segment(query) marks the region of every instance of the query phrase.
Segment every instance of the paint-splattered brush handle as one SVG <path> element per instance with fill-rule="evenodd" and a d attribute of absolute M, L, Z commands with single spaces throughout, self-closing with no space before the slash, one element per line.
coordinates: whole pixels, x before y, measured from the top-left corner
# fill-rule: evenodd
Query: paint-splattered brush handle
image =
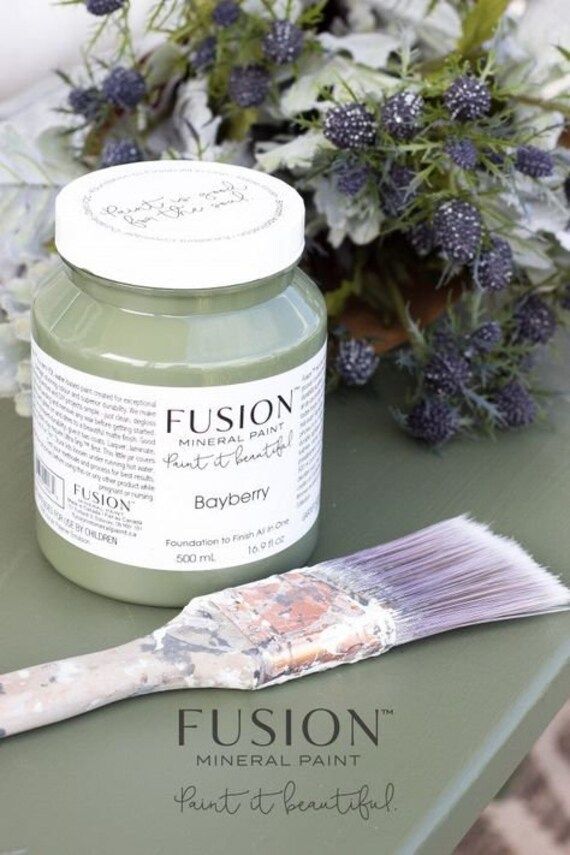
<path fill-rule="evenodd" d="M 394 640 L 393 618 L 387 609 L 378 603 L 366 604 L 322 580 L 301 571 L 292 572 L 196 599 L 173 621 L 146 637 L 112 649 L 21 670 L 0 677 L 0 734 L 7 736 L 75 716 L 128 697 L 179 688 L 213 688 L 254 689 L 290 680 L 311 673 L 379 654 L 390 647 Z"/>
<path fill-rule="evenodd" d="M 250 643 L 216 609 L 209 607 L 200 599 L 195 599 L 193 608 L 150 635 L 111 649 L 27 668 L 0 676 L 0 736 L 7 736 L 72 717 L 125 698 L 172 689 L 210 687 L 253 688 L 255 662 L 242 651 Z"/>
<path fill-rule="evenodd" d="M 159 691 L 161 687 L 170 688 L 172 665 L 142 651 L 144 640 L 137 640 L 112 649 L 39 665 L 10 673 L 0 677 L 0 735 L 6 736 L 68 718 L 133 695 L 148 691 Z"/>

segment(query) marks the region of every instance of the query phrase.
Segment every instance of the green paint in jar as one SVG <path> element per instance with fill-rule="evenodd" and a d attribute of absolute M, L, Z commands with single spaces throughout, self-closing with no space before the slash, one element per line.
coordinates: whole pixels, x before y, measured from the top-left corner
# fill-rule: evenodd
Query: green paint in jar
<path fill-rule="evenodd" d="M 33 313 L 34 466 L 38 540 L 43 553 L 59 572 L 86 588 L 121 600 L 167 606 L 183 605 L 192 596 L 303 565 L 315 546 L 319 511 L 326 334 L 326 312 L 320 290 L 296 266 L 304 246 L 304 208 L 300 196 L 286 184 L 263 173 L 229 165 L 182 161 L 168 161 L 115 167 L 81 177 L 64 188 L 56 202 L 56 246 L 63 260 L 60 270 L 36 298 Z"/>

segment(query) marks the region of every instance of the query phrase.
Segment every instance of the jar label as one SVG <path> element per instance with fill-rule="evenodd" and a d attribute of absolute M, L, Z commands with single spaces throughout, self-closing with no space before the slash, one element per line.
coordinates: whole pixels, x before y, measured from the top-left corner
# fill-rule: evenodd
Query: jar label
<path fill-rule="evenodd" d="M 56 360 L 32 343 L 35 495 L 38 512 L 56 533 L 83 550 L 116 562 L 159 570 L 202 571 L 246 564 L 277 554 L 300 539 L 313 526 L 319 511 L 324 388 L 325 348 L 302 365 L 272 377 L 224 386 L 188 387 L 151 386 L 107 379 L 79 371 Z"/>

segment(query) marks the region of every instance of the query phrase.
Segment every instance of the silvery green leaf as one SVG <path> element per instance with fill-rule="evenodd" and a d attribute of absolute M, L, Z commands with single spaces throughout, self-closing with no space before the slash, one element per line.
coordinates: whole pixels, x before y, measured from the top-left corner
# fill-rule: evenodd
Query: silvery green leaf
<path fill-rule="evenodd" d="M 255 161 L 252 155 L 249 141 L 245 139 L 241 141 L 231 140 L 225 141 L 216 147 L 216 162 L 237 165 L 251 168 L 255 168 Z"/>
<path fill-rule="evenodd" d="M 38 185 L 8 186 L 0 186 L 0 280 L 12 276 L 22 264 L 26 265 L 37 260 L 45 255 L 47 242 L 53 237 L 54 221 L 54 200 L 58 188 Z"/>
<path fill-rule="evenodd" d="M 8 280 L 2 287 L 0 294 L 0 307 L 8 318 L 0 324 L 0 396 L 15 396 L 16 410 L 20 415 L 30 415 L 30 380 L 29 357 L 30 327 L 30 310 L 34 296 L 40 288 L 44 287 L 61 268 L 61 262 L 56 256 L 50 256 L 28 267 L 24 274 Z"/>
<path fill-rule="evenodd" d="M 553 263 L 548 251 L 549 247 L 548 243 L 544 238 L 536 234 L 530 234 L 525 230 L 521 228 L 515 228 L 509 235 L 509 242 L 513 251 L 513 255 L 516 263 L 523 269 L 530 274 L 533 269 L 537 271 L 549 271 L 553 269 Z"/>
<path fill-rule="evenodd" d="M 538 80 L 544 72 L 548 73 L 555 67 L 565 66 L 568 72 L 568 62 L 564 62 L 562 55 L 557 51 L 556 46 L 560 45 L 567 48 L 570 44 L 570 17 L 567 13 L 567 4 L 558 0 L 540 0 L 540 2 L 526 3 L 516 29 L 516 39 L 534 59 L 534 75 Z"/>
<path fill-rule="evenodd" d="M 281 108 L 285 116 L 295 116 L 314 108 L 316 104 L 322 89 L 331 83 L 331 77 L 335 77 L 335 66 L 336 58 L 323 61 L 322 57 L 314 57 L 306 59 L 302 62 L 298 78 L 285 92 L 281 100 Z"/>
<path fill-rule="evenodd" d="M 531 234 L 537 234 L 543 232 L 554 234 L 564 228 L 568 221 L 570 213 L 568 209 L 562 185 L 565 174 L 559 174 L 550 179 L 539 182 L 531 178 L 517 173 L 512 188 L 501 193 L 499 198 L 510 210 L 510 216 Z"/>
<path fill-rule="evenodd" d="M 382 29 L 398 37 L 403 31 L 408 30 L 436 55 L 446 54 L 454 48 L 461 34 L 461 18 L 451 2 L 440 0 L 435 4 L 430 0 L 352 0 L 351 4 L 354 9 L 359 5 L 366 6 L 381 15 L 383 25 Z"/>
<path fill-rule="evenodd" d="M 12 397 L 18 390 L 18 373 L 21 360 L 27 358 L 29 348 L 26 343 L 18 339 L 12 326 L 6 322 L 0 325 L 0 397 Z"/>
<path fill-rule="evenodd" d="M 536 57 L 518 39 L 518 28 L 504 36 L 498 40 L 495 50 L 497 61 L 496 73 L 498 82 L 506 88 L 525 97 L 545 101 L 556 99 L 562 100 L 566 97 L 570 83 L 569 62 L 563 61 L 537 65 Z M 544 110 L 532 106 L 524 109 L 539 116 L 544 114 Z M 558 53 L 551 56 L 560 58 Z"/>
<path fill-rule="evenodd" d="M 30 311 L 34 295 L 52 279 L 59 271 L 61 267 L 61 261 L 55 256 L 51 256 L 31 265 L 23 275 L 14 277 L 4 284 L 0 293 L 0 306 L 8 319 L 4 323 L 0 323 L 0 331 L 6 326 L 10 327 L 12 338 L 28 344 L 30 340 Z M 3 346 L 0 342 L 0 352 Z"/>
<path fill-rule="evenodd" d="M 317 211 L 323 215 L 329 228 L 328 240 L 335 249 L 348 237 L 356 244 L 361 245 L 369 243 L 378 237 L 383 216 L 376 205 L 365 195 L 359 198 L 351 200 L 337 190 L 331 179 L 323 178 L 317 181 L 314 202 Z"/>
<path fill-rule="evenodd" d="M 31 388 L 24 389 L 17 391 L 14 397 L 15 408 L 17 415 L 30 418 L 32 415 L 32 403 Z"/>
<path fill-rule="evenodd" d="M 0 128 L 0 273 L 3 283 L 0 293 L 0 306 L 6 318 L 0 325 L 0 396 L 16 396 L 16 408 L 19 413 L 29 415 L 30 407 L 29 372 L 30 306 L 35 292 L 47 281 L 60 262 L 48 257 L 46 244 L 53 238 L 55 196 L 60 186 L 86 171 L 73 155 L 71 135 L 61 133 L 64 129 L 53 126 L 53 107 L 62 101 L 65 88 L 59 83 L 47 82 L 2 105 Z"/>
<path fill-rule="evenodd" d="M 264 171 L 272 173 L 280 169 L 288 169 L 292 171 L 309 168 L 314 160 L 316 152 L 324 148 L 332 148 L 331 144 L 326 140 L 321 132 L 310 131 L 282 144 L 276 144 L 268 143 L 260 144 L 256 152 L 256 159 L 258 164 Z"/>
<path fill-rule="evenodd" d="M 71 136 L 63 134 L 64 128 L 54 127 L 42 130 L 36 138 L 31 138 L 8 122 L 0 123 L 0 184 L 14 185 L 61 186 L 86 171 L 74 156 L 71 144 Z"/>
<path fill-rule="evenodd" d="M 0 124 L 0 183 L 7 185 L 31 185 L 48 186 L 52 184 L 51 178 L 39 160 L 37 150 L 23 134 L 8 122 Z"/>
<path fill-rule="evenodd" d="M 31 340 L 31 320 L 30 311 L 28 308 L 28 311 L 14 318 L 9 324 L 16 338 L 20 341 L 29 344 Z"/>
<path fill-rule="evenodd" d="M 196 159 L 215 160 L 217 153 L 216 139 L 222 119 L 214 116 L 208 104 L 207 80 L 201 78 L 191 79 L 180 87 L 172 116 L 172 125 L 179 139 L 177 147 L 180 151 L 183 158 Z"/>
<path fill-rule="evenodd" d="M 54 77 L 41 83 L 11 100 L 2 104 L 0 128 L 0 277 L 8 277 L 23 264 L 27 265 L 45 254 L 45 243 L 53 237 L 53 206 L 55 194 L 61 185 L 85 172 L 85 168 L 75 159 L 70 136 L 62 133 L 64 129 L 53 126 L 53 107 L 64 99 L 66 87 Z"/>
<path fill-rule="evenodd" d="M 15 409 L 17 414 L 23 417 L 31 417 L 32 413 L 31 378 L 31 362 L 29 358 L 23 358 L 17 365 L 15 382 L 17 390 L 14 397 Z"/>
<path fill-rule="evenodd" d="M 570 64 L 559 47 L 570 45 L 570 17 L 560 13 L 560 0 L 544 0 L 540 3 L 511 4 L 502 25 L 500 35 L 494 40 L 493 47 L 497 61 L 497 79 L 504 86 L 517 89 L 526 97 L 547 101 L 565 98 L 570 88 Z M 541 120 L 553 115 L 532 107 L 518 110 L 521 117 L 533 113 Z"/>
<path fill-rule="evenodd" d="M 373 97 L 380 100 L 386 93 L 392 93 L 398 86 L 398 81 L 386 74 L 359 64 L 348 58 L 340 55 L 335 55 L 325 60 L 320 56 L 308 59 L 301 70 L 298 78 L 285 93 L 281 100 L 281 105 L 284 115 L 292 116 L 324 106 L 318 100 L 323 88 L 331 86 L 334 100 L 350 101 L 353 95 L 357 98 Z"/>
<path fill-rule="evenodd" d="M 356 245 L 365 245 L 370 243 L 377 238 L 380 232 L 380 226 L 383 218 L 380 212 L 371 207 L 368 211 L 357 216 L 350 216 L 348 228 L 348 235 Z"/>
<path fill-rule="evenodd" d="M 508 233 L 508 241 L 511 246 L 516 263 L 532 277 L 532 270 L 541 275 L 553 269 L 553 263 L 550 253 L 550 243 L 547 235 L 538 231 L 532 231 L 527 222 L 521 217 L 521 213 L 524 209 L 524 203 L 521 197 L 513 192 L 500 194 L 485 200 L 483 215 L 490 232 L 499 232 L 506 229 Z"/>
<path fill-rule="evenodd" d="M 20 386 L 30 388 L 31 386 L 31 359 L 24 359 L 19 362 L 16 377 L 17 382 Z"/>
<path fill-rule="evenodd" d="M 59 126 L 55 126 L 46 129 L 40 133 L 36 141 L 38 151 L 42 158 L 42 166 L 50 177 L 52 184 L 61 186 L 88 171 L 79 161 L 72 145 L 72 138 L 70 134 L 65 133 L 66 128 Z"/>
<path fill-rule="evenodd" d="M 53 235 L 53 202 L 58 188 L 70 180 L 84 173 L 86 169 L 74 158 L 70 136 L 63 135 L 62 128 L 50 127 L 40 131 L 35 137 L 25 131 L 31 121 L 31 127 L 41 127 L 32 120 L 30 107 L 22 113 L 22 129 L 17 128 L 8 121 L 0 122 L 0 277 L 10 276 L 18 266 L 36 260 L 45 253 L 45 244 Z"/>
<path fill-rule="evenodd" d="M 355 62 L 364 64 L 372 68 L 381 68 L 385 66 L 389 55 L 399 47 L 399 40 L 393 36 L 382 32 L 353 33 L 341 36 L 336 36 L 328 32 L 319 34 L 318 39 L 325 50 L 334 53 L 346 52 L 350 54 Z"/>
<path fill-rule="evenodd" d="M 570 213 L 567 208 L 561 204 L 557 204 L 555 200 L 546 196 L 542 196 L 528 201 L 525 210 L 525 216 L 521 217 L 521 223 L 529 229 L 532 233 L 544 232 L 555 234 L 565 228 L 570 218 Z"/>
<path fill-rule="evenodd" d="M 0 292 L 0 306 L 7 316 L 10 322 L 29 311 L 36 293 L 47 284 L 61 271 L 62 263 L 58 256 L 50 255 L 31 264 L 20 274 L 9 279 L 4 283 Z"/>
<path fill-rule="evenodd" d="M 562 229 L 555 233 L 555 237 L 560 245 L 566 252 L 570 252 L 570 229 L 567 224 L 564 229 Z"/>
<path fill-rule="evenodd" d="M 516 111 L 516 121 L 532 133 L 531 143 L 540 148 L 551 151 L 557 146 L 560 136 L 564 128 L 564 117 L 560 112 L 550 111 L 537 107 L 522 105 L 517 105 Z M 532 96 L 532 92 L 527 88 L 527 93 Z"/>
<path fill-rule="evenodd" d="M 33 294 L 32 284 L 29 278 L 25 276 L 16 276 L 6 282 L 0 291 L 0 306 L 10 322 L 16 319 L 29 311 L 31 306 Z"/>

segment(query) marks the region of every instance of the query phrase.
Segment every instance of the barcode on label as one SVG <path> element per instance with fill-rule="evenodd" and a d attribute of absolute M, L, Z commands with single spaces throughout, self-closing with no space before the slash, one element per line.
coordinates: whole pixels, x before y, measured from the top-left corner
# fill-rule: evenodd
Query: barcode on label
<path fill-rule="evenodd" d="M 58 505 L 63 508 L 64 506 L 64 480 L 59 476 L 54 473 L 36 456 L 35 461 L 36 482 L 50 497 Z"/>

